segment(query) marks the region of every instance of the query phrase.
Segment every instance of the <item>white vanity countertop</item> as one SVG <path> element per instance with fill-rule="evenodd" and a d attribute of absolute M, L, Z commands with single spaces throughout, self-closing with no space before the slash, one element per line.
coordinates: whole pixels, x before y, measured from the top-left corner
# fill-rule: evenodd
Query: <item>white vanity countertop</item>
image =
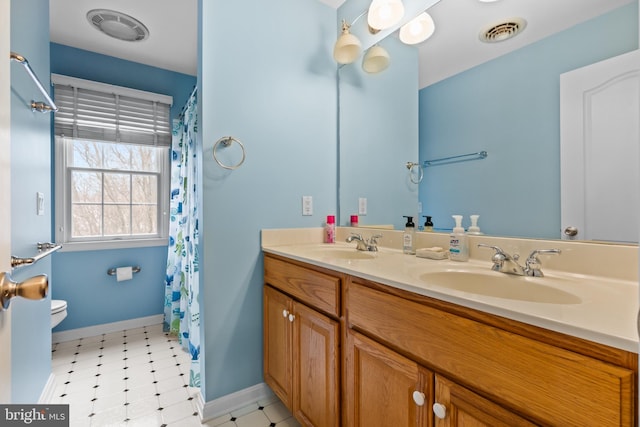
<path fill-rule="evenodd" d="M 603 277 L 575 274 L 544 269 L 545 279 L 519 276 L 519 280 L 544 283 L 572 296 L 568 303 L 556 303 L 538 302 L 481 295 L 433 285 L 419 277 L 425 273 L 445 271 L 471 271 L 499 275 L 504 273 L 490 271 L 491 262 L 472 260 L 464 262 L 425 259 L 403 254 L 402 251 L 381 247 L 378 253 L 364 252 L 374 257 L 370 259 L 352 259 L 331 255 L 331 251 L 355 250 L 353 244 L 338 243 L 334 244 L 303 243 L 279 245 L 263 245 L 263 251 L 334 270 L 426 296 L 434 298 L 596 342 L 632 352 L 638 353 L 637 317 L 639 301 L 637 281 L 612 279 Z"/>

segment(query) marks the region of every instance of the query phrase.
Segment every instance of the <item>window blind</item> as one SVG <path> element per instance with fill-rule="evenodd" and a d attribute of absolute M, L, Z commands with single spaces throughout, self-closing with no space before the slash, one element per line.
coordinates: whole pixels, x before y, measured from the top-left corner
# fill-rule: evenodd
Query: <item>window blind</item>
<path fill-rule="evenodd" d="M 51 75 L 54 86 L 54 99 L 59 108 L 54 119 L 55 135 L 75 138 L 147 145 L 169 146 L 171 142 L 170 109 L 173 98 L 163 95 L 57 75 Z"/>

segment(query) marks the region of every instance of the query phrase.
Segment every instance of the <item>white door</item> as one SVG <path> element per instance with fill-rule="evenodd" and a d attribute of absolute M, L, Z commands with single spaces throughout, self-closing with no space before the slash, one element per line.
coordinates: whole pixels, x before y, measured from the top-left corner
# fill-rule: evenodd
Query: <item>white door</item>
<path fill-rule="evenodd" d="M 10 2 L 2 0 L 0 4 L 0 207 L 0 271 L 10 271 L 11 235 L 10 215 L 11 209 L 10 176 L 10 57 Z M 0 403 L 11 403 L 11 321 L 10 311 L 0 312 Z"/>
<path fill-rule="evenodd" d="M 640 182 L 639 164 L 640 118 L 640 51 L 634 51 L 566 73 L 561 75 L 561 231 L 563 239 L 568 226 L 577 229 L 576 239 L 627 242 L 637 242 L 639 234 L 640 200 L 638 189 Z"/>

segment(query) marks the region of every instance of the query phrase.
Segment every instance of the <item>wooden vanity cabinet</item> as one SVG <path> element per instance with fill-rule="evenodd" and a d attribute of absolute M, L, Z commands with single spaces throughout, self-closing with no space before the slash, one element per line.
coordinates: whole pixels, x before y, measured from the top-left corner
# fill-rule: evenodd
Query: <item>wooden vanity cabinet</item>
<path fill-rule="evenodd" d="M 434 415 L 435 427 L 466 425 L 477 426 L 518 425 L 579 426 L 637 426 L 636 411 L 637 355 L 455 305 L 349 276 L 345 285 L 344 300 L 347 328 L 354 330 L 393 352 L 434 373 L 436 386 L 433 392 L 433 402 L 446 408 L 447 415 L 441 419 Z M 360 340 L 348 338 L 345 350 L 347 365 L 345 378 L 346 414 L 353 419 L 360 403 L 357 399 L 351 400 L 349 395 L 364 384 L 376 384 L 376 376 L 381 369 L 360 369 L 374 364 L 368 360 L 364 365 Z M 383 392 L 378 392 L 366 403 L 370 409 L 387 405 Z M 405 381 L 403 373 L 385 382 Z M 406 395 L 401 398 L 410 403 L 412 399 Z M 376 346 L 378 355 L 385 353 Z M 348 330 L 347 338 L 355 333 Z M 387 370 L 390 378 L 393 371 Z M 362 378 L 369 375 L 375 378 Z"/>
<path fill-rule="evenodd" d="M 396 426 L 440 427 L 477 426 L 636 426 L 638 354 L 632 353 L 370 281 L 265 253 L 264 320 L 264 379 L 303 426 L 379 427 Z"/>
<path fill-rule="evenodd" d="M 302 425 L 320 427 L 334 427 L 340 425 L 340 341 L 339 302 L 341 278 L 265 255 L 264 318 L 264 374 L 266 382 Z"/>
<path fill-rule="evenodd" d="M 365 427 L 428 427 L 432 425 L 433 386 L 433 373 L 420 366 L 415 362 L 354 331 L 347 331 L 346 336 L 345 369 L 344 426 Z"/>

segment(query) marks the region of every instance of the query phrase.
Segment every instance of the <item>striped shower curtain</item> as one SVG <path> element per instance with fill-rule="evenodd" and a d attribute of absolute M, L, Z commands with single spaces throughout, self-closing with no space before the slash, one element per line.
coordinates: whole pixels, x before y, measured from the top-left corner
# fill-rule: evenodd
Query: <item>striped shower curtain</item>
<path fill-rule="evenodd" d="M 200 387 L 200 323 L 199 292 L 197 194 L 196 188 L 197 164 L 196 138 L 197 126 L 196 106 L 197 102 L 197 94 L 195 88 L 179 119 L 174 122 L 172 133 L 171 162 L 171 182 L 170 227 L 166 277 L 164 317 L 164 331 L 177 335 L 180 343 L 191 355 L 190 377 L 189 386 Z"/>

